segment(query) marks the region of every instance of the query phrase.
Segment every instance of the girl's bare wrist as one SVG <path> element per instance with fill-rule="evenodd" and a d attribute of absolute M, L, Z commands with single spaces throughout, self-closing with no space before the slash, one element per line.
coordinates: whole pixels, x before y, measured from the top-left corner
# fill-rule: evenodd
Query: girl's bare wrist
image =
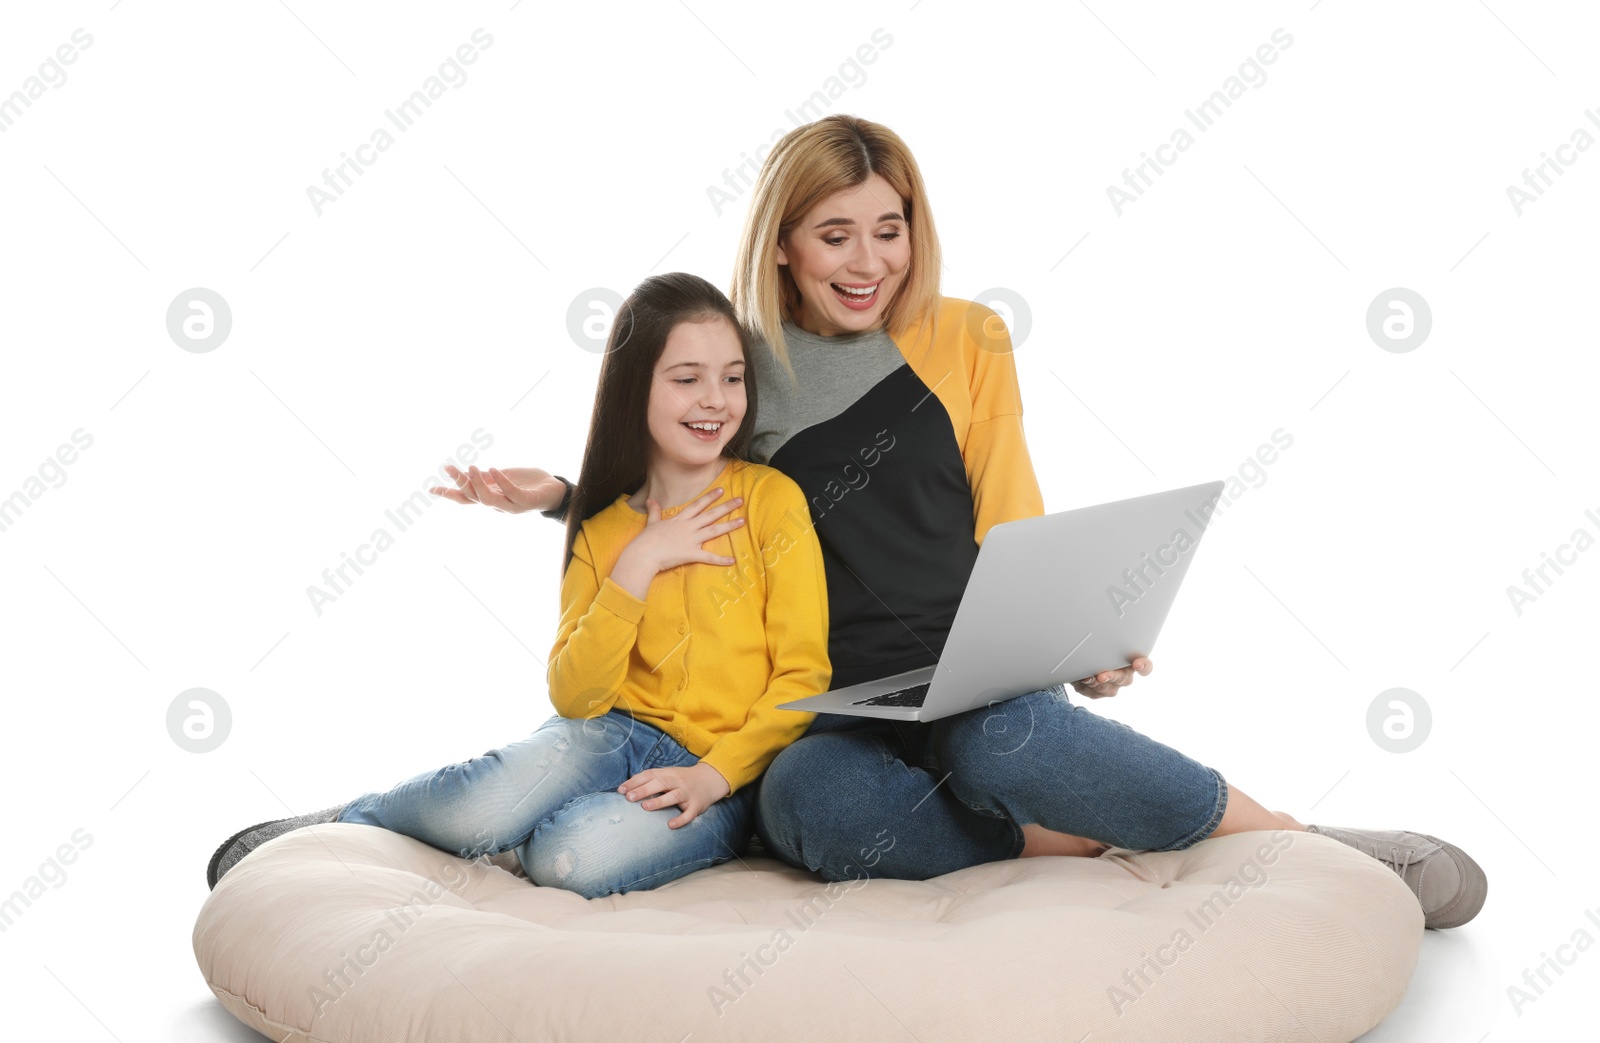
<path fill-rule="evenodd" d="M 661 570 L 655 562 L 648 559 L 634 544 L 630 543 L 621 553 L 611 573 L 612 580 L 640 600 L 645 600 L 649 588 L 654 578 Z"/>

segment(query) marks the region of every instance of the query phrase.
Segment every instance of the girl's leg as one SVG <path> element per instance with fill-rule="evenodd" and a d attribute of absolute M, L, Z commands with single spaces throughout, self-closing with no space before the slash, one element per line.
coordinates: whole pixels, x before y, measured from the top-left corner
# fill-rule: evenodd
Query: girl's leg
<path fill-rule="evenodd" d="M 652 743 L 661 734 L 618 712 L 587 720 L 552 717 L 526 739 L 472 759 L 413 777 L 385 792 L 367 794 L 345 806 L 337 821 L 377 826 L 412 837 L 465 858 L 496 854 L 516 847 L 575 795 L 618 786 L 627 776 L 626 766 L 635 745 Z"/>
<path fill-rule="evenodd" d="M 676 805 L 649 811 L 616 792 L 617 786 L 635 773 L 653 768 L 695 765 L 700 759 L 664 733 L 656 732 L 660 739 L 627 765 L 627 770 L 601 790 L 578 796 L 536 826 L 531 835 L 516 850 L 527 877 L 540 886 L 560 887 L 589 898 L 657 887 L 693 872 L 732 859 L 753 831 L 755 798 L 759 783 L 748 785 L 710 806 L 687 824 L 673 830 L 666 824 L 682 812 Z"/>
<path fill-rule="evenodd" d="M 686 825 L 671 830 L 666 824 L 681 811 L 675 806 L 648 811 L 615 792 L 615 788 L 578 797 L 537 826 L 532 836 L 516 850 L 529 879 L 538 885 L 563 888 L 587 898 L 651 889 L 699 870 L 730 860 L 749 838 L 753 829 L 755 785 L 744 787 L 711 806 Z"/>

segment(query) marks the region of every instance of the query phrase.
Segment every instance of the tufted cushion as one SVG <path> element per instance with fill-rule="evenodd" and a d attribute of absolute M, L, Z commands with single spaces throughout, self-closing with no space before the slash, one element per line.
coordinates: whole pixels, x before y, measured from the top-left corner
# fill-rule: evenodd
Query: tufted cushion
<path fill-rule="evenodd" d="M 1042 857 L 987 864 L 922 882 L 862 878 L 830 884 L 767 857 L 748 856 L 651 890 L 593 900 L 532 884 L 498 865 L 455 858 L 412 839 L 371 826 L 332 824 L 301 829 L 266 844 L 226 875 L 201 909 L 192 940 L 201 971 L 223 1005 L 240 1020 L 278 1041 L 692 1041 L 768 1039 L 970 1041 L 980 1040 L 1349 1041 L 1373 1027 L 1399 1004 L 1415 965 L 1423 931 L 1419 905 L 1397 876 L 1372 859 L 1318 835 L 1252 833 L 1208 840 L 1187 851 L 1145 854 L 1114 850 L 1096 859 Z"/>

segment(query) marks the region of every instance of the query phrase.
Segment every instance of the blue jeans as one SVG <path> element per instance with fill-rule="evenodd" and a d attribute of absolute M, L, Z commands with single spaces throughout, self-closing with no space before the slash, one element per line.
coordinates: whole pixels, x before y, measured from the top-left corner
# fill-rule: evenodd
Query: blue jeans
<path fill-rule="evenodd" d="M 1227 784 L 1220 774 L 1126 726 L 1071 703 L 1063 685 L 1056 686 L 925 724 L 819 714 L 806 734 L 779 753 L 761 781 L 756 828 L 765 848 L 790 864 L 834 881 L 869 876 L 920 880 L 980 864 L 1017 857 L 1025 843 L 1020 825 L 1029 823 L 1132 850 L 1178 850 L 1208 837 L 1221 821 L 1227 802 Z"/>
<path fill-rule="evenodd" d="M 682 812 L 676 805 L 648 811 L 615 791 L 627 778 L 645 769 L 695 765 L 700 759 L 660 730 L 615 709 L 592 720 L 551 717 L 528 738 L 470 760 L 416 776 L 386 792 L 368 794 L 347 805 L 337 818 L 340 822 L 380 826 L 469 859 L 514 850 L 527 876 L 536 884 L 567 889 L 588 898 L 654 887 L 733 857 L 752 835 L 756 785 L 751 784 L 720 800 L 684 826 L 671 830 L 666 823 Z"/>

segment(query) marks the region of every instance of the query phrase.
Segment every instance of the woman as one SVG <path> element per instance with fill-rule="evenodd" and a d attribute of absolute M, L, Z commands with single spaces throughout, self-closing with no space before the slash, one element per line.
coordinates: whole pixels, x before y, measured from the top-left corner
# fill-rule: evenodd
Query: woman
<path fill-rule="evenodd" d="M 991 309 L 939 295 L 940 251 L 919 169 L 904 143 L 884 126 L 838 114 L 792 131 L 769 153 L 752 196 L 729 297 L 759 344 L 759 398 L 751 458 L 789 474 L 806 494 L 823 551 L 829 607 L 832 686 L 839 687 L 936 663 L 982 539 L 993 524 L 1044 513 L 1023 432 L 1020 394 L 1007 331 Z M 1459 848 L 1424 834 L 1307 827 L 1288 815 L 1268 811 L 1212 770 L 1121 724 L 1074 705 L 1060 685 L 926 724 L 823 715 L 775 759 L 761 783 L 756 828 L 766 848 L 787 862 L 837 881 L 860 873 L 918 880 L 989 861 L 1042 854 L 1095 856 L 1111 845 L 1137 850 L 1177 850 L 1213 836 L 1251 830 L 1310 830 L 1355 847 L 1391 866 L 1417 894 L 1428 927 L 1454 927 L 1471 919 L 1483 905 L 1487 884 L 1481 869 Z M 515 513 L 535 509 L 558 518 L 566 508 L 566 480 L 537 469 L 473 469 L 434 493 Z M 1145 658 L 1072 685 L 1085 698 L 1110 697 L 1152 666 Z"/>

